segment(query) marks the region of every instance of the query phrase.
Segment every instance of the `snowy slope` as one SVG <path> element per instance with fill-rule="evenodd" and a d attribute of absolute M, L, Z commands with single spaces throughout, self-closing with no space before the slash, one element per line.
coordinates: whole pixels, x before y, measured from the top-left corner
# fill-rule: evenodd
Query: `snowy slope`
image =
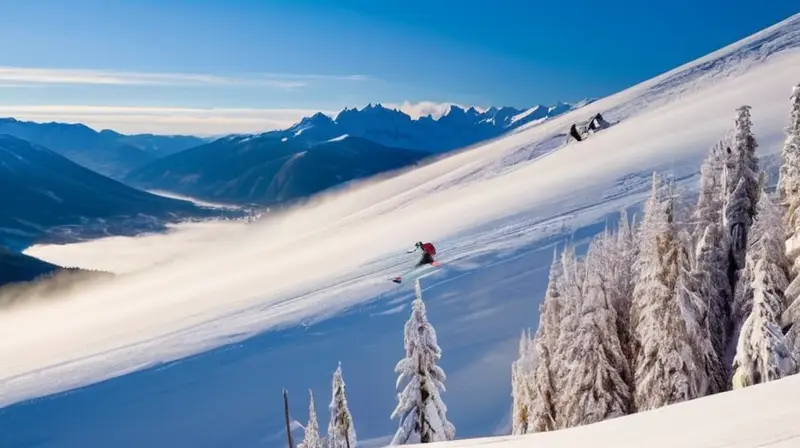
<path fill-rule="evenodd" d="M 569 448 L 590 446 L 594 448 L 763 448 L 786 448 L 800 446 L 800 409 L 793 398 L 800 392 L 800 377 L 794 376 L 774 382 L 670 406 L 654 411 L 641 413 L 565 430 L 532 435 L 474 439 L 427 445 L 432 448 L 483 447 L 522 448 Z"/>
<path fill-rule="evenodd" d="M 109 283 L 90 285 L 47 306 L 17 310 L 0 316 L 0 404 L 4 405 L 89 384 L 134 371 L 139 372 L 62 395 L 5 408 L 0 416 L 0 446 L 87 446 L 280 446 L 280 387 L 292 390 L 295 419 L 305 420 L 305 389 L 314 388 L 318 410 L 328 401 L 331 374 L 341 359 L 359 437 L 379 446 L 396 426 L 388 417 L 395 403 L 393 368 L 402 347 L 402 325 L 410 292 L 385 280 L 414 261 L 402 253 L 419 239 L 436 241 L 444 269 L 424 281 L 431 321 L 437 328 L 449 385 L 444 398 L 460 438 L 504 432 L 509 401 L 509 371 L 520 330 L 537 322 L 535 311 L 554 244 L 576 230 L 578 240 L 602 229 L 604 219 L 622 207 L 639 203 L 648 191 L 651 170 L 670 170 L 689 187 L 707 149 L 733 125 L 734 109 L 743 103 L 751 104 L 755 132 L 763 155 L 778 152 L 787 118 L 790 87 L 800 80 L 800 19 L 798 15 L 741 42 L 647 82 L 542 123 L 521 126 L 510 135 L 383 181 L 365 182 L 361 188 L 319 199 L 317 203 L 246 226 L 215 227 L 206 238 L 177 238 L 169 259 L 140 260 L 138 268 Z M 599 112 L 618 124 L 579 144 L 563 145 L 569 124 Z M 97 252 L 105 248 L 103 241 L 91 243 Z M 765 388 L 797 383 L 793 378 Z M 759 445 L 728 445 L 717 439 L 715 447 Z M 648 447 L 669 440 L 657 437 Z M 47 261 L 46 249 L 36 254 Z M 693 434 L 699 443 L 706 433 Z M 535 436 L 550 441 L 555 435 Z"/>

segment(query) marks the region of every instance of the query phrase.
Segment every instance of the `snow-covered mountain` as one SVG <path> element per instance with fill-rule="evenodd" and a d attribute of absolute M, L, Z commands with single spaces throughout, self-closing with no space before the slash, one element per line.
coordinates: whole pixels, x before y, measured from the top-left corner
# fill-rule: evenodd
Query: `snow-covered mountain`
<path fill-rule="evenodd" d="M 206 139 L 190 136 L 164 136 L 148 134 L 124 135 L 110 130 L 96 131 L 83 124 L 57 123 L 40 123 L 9 118 L 0 118 L 0 134 L 7 134 L 26 140 L 54 151 L 81 165 L 108 177 L 119 179 L 128 172 L 158 158 L 206 143 Z"/>
<path fill-rule="evenodd" d="M 305 118 L 288 129 L 253 135 L 233 135 L 152 161 L 130 172 L 123 179 L 130 184 L 142 188 L 173 192 L 206 200 L 273 205 L 304 199 L 332 187 L 357 179 L 409 166 L 427 157 L 487 140 L 530 123 L 541 122 L 570 110 L 576 106 L 561 103 L 551 107 L 539 106 L 526 110 L 493 107 L 482 112 L 473 107 L 466 110 L 452 105 L 447 113 L 436 119 L 429 115 L 415 120 L 403 112 L 380 105 L 369 105 L 361 109 L 344 109 L 334 119 L 320 112 Z"/>
<path fill-rule="evenodd" d="M 447 390 L 442 396 L 459 439 L 508 434 L 510 426 L 510 372 L 522 330 L 536 325 L 554 250 L 570 240 L 584 251 L 586 240 L 604 229 L 623 207 L 637 211 L 649 194 L 652 171 L 671 173 L 678 190 L 696 191 L 699 166 L 708 149 L 732 129 L 736 107 L 751 105 L 753 128 L 763 160 L 779 152 L 785 137 L 791 88 L 800 81 L 800 13 L 757 34 L 636 86 L 536 125 L 524 125 L 505 136 L 388 179 L 380 179 L 249 225 L 235 223 L 166 236 L 93 242 L 77 247 L 42 247 L 36 255 L 107 254 L 139 263 L 135 274 L 65 292 L 54 304 L 0 315 L 0 406 L 0 445 L 16 448 L 26 446 L 286 446 L 281 391 L 288 389 L 296 440 L 303 435 L 298 422 L 306 422 L 310 388 L 316 399 L 320 428 L 327 428 L 332 376 L 339 363 L 360 447 L 386 446 L 398 425 L 390 416 L 397 403 L 396 364 L 404 355 L 404 328 L 413 291 L 386 280 L 410 268 L 417 258 L 404 252 L 417 240 L 435 241 L 442 266 L 421 281 L 428 319 L 435 328 Z M 575 429 L 528 436 L 456 441 L 443 446 L 497 445 L 638 447 L 741 448 L 796 446 L 798 376 Z M 568 127 L 599 112 L 615 125 L 581 142 L 565 142 Z M 140 247 L 154 247 L 147 257 L 131 257 Z"/>
<path fill-rule="evenodd" d="M 247 137 L 232 136 L 156 160 L 130 173 L 125 179 L 130 185 L 149 190 L 167 191 L 205 200 L 271 206 L 303 200 L 324 190 L 355 180 L 411 165 L 431 155 L 421 151 L 387 147 L 363 138 L 344 136 L 313 144 L 295 139 L 284 141 L 268 136 Z"/>
<path fill-rule="evenodd" d="M 0 245 L 25 246 L 37 240 L 78 240 L 85 236 L 123 234 L 160 228 L 167 222 L 184 217 L 201 217 L 213 215 L 210 211 L 186 201 L 171 199 L 137 190 L 79 165 L 49 149 L 9 135 L 0 135 Z M 65 232 L 69 235 L 57 236 Z"/>
<path fill-rule="evenodd" d="M 261 134 L 260 137 L 303 141 L 309 144 L 316 144 L 343 136 L 361 137 L 385 146 L 439 153 L 468 146 L 497 136 L 532 122 L 539 122 L 559 115 L 590 102 L 586 101 L 575 105 L 560 103 L 553 106 L 538 105 L 528 109 L 519 109 L 511 107 L 492 107 L 482 112 L 474 107 L 465 109 L 452 104 L 447 113 L 438 118 L 428 115 L 415 119 L 400 110 L 370 104 L 362 108 L 346 108 L 333 117 L 320 113 L 304 118 L 290 128 Z"/>

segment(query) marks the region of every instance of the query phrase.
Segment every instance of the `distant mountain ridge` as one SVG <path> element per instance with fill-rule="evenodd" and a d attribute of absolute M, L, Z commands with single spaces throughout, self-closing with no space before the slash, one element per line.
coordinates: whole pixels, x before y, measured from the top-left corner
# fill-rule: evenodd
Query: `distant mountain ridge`
<path fill-rule="evenodd" d="M 7 134 L 47 148 L 87 168 L 114 179 L 120 179 L 128 172 L 160 157 L 172 154 L 189 148 L 207 143 L 207 139 L 191 136 L 164 136 L 148 134 L 125 135 L 109 130 L 96 131 L 83 124 L 73 124 L 52 122 L 48 123 L 39 123 L 8 118 L 0 118 L 0 134 Z"/>
<path fill-rule="evenodd" d="M 34 241 L 51 240 L 75 240 L 87 236 L 130 234 L 132 230 L 158 230 L 167 222 L 189 218 L 214 216 L 220 214 L 189 202 L 155 195 L 130 187 L 77 164 L 51 150 L 22 139 L 8 135 L 0 135 L 0 245 L 15 248 Z"/>
<path fill-rule="evenodd" d="M 169 191 L 201 199 L 217 202 L 258 204 L 264 206 L 295 202 L 332 187 L 354 180 L 411 165 L 429 156 L 426 152 L 387 147 L 362 138 L 354 137 L 335 138 L 319 144 L 310 144 L 296 140 L 283 140 L 270 135 L 256 136 L 240 136 L 219 139 L 211 143 L 162 158 L 134 171 L 127 176 L 126 182 L 139 188 Z"/>
<path fill-rule="evenodd" d="M 580 106 L 560 103 L 554 106 L 538 106 L 528 109 L 517 109 L 512 107 L 492 108 L 482 111 L 472 107 L 466 109 L 456 106 L 437 119 L 429 115 L 416 119 L 401 111 L 371 104 L 361 109 L 344 109 L 333 118 L 320 112 L 304 118 L 289 128 L 256 134 L 233 135 L 153 161 L 129 173 L 123 180 L 139 188 L 163 190 L 211 201 L 271 205 L 293 202 L 350 181 L 409 166 L 429 157 L 471 145 L 498 136 L 527 124 L 548 119 Z"/>
<path fill-rule="evenodd" d="M 378 104 L 370 104 L 363 108 L 345 108 L 334 117 L 319 112 L 303 119 L 286 129 L 246 135 L 252 137 L 282 139 L 286 141 L 294 140 L 310 146 L 325 142 L 338 137 L 346 136 L 363 138 L 384 146 L 436 153 L 442 153 L 474 144 L 498 136 L 532 122 L 540 121 L 560 115 L 590 102 L 586 101 L 576 104 L 558 103 L 553 106 L 538 105 L 527 109 L 519 109 L 512 107 L 492 107 L 482 112 L 473 106 L 466 109 L 451 104 L 449 111 L 437 119 L 429 115 L 414 119 L 404 112 Z M 243 137 L 243 135 L 223 137 L 233 139 Z"/>

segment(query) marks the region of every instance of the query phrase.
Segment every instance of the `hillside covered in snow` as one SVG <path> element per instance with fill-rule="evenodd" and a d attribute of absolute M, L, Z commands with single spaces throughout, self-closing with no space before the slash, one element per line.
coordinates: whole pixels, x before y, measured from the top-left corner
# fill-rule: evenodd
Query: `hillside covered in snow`
<path fill-rule="evenodd" d="M 286 446 L 281 390 L 289 390 L 295 440 L 302 440 L 311 390 L 317 400 L 318 426 L 324 434 L 336 415 L 354 425 L 327 433 L 353 438 L 360 447 L 385 446 L 395 437 L 408 400 L 399 380 L 422 340 L 442 374 L 426 362 L 430 377 L 443 383 L 441 416 L 453 424 L 454 447 L 488 443 L 512 446 L 683 446 L 694 448 L 793 446 L 797 441 L 796 375 L 754 386 L 756 367 L 739 376 L 742 389 L 700 398 L 696 392 L 710 386 L 688 363 L 708 359 L 725 344 L 692 340 L 676 347 L 641 335 L 702 314 L 684 313 L 683 305 L 698 306 L 697 300 L 674 303 L 679 268 L 692 271 L 691 253 L 673 249 L 693 222 L 670 218 L 691 216 L 671 209 L 673 192 L 693 206 L 702 189 L 701 166 L 718 141 L 737 141 L 735 130 L 747 128 L 757 143 L 758 171 L 738 155 L 738 185 L 720 187 L 728 206 L 718 219 L 731 237 L 761 226 L 754 214 L 752 173 L 774 171 L 780 163 L 792 110 L 789 95 L 800 80 L 800 15 L 655 78 L 546 121 L 522 125 L 502 137 L 388 178 L 366 180 L 346 191 L 332 193 L 250 224 L 228 223 L 166 235 L 35 248 L 31 253 L 45 260 L 71 255 L 75 265 L 86 266 L 110 248 L 129 265 L 110 281 L 86 283 L 41 306 L 20 307 L 0 315 L 0 446 Z M 540 304 L 553 294 L 548 285 L 554 256 L 568 246 L 591 265 L 591 241 L 619 220 L 621 209 L 640 217 L 647 265 L 634 298 L 670 296 L 662 310 L 656 305 L 638 307 L 634 335 L 647 343 L 632 348 L 633 354 L 652 356 L 630 374 L 664 395 L 633 393 L 633 402 L 641 412 L 575 428 L 527 435 L 506 436 L 517 427 L 512 396 L 512 366 L 519 356 L 520 333 L 538 328 Z M 765 266 L 770 257 L 735 238 L 733 260 L 762 283 L 761 318 L 775 317 L 775 289 L 787 284 Z M 421 240 L 435 242 L 442 266 L 420 280 L 424 309 L 414 299 L 413 281 L 396 286 L 387 279 L 407 270 L 417 259 L 405 251 Z M 615 125 L 578 143 L 564 139 L 571 124 L 600 113 Z M 575 297 L 583 293 L 575 267 L 564 290 Z M 574 323 L 579 327 L 616 320 L 600 313 Z M 788 330 L 786 325 L 751 325 L 776 337 Z M 654 171 L 672 187 L 653 190 Z M 592 410 L 587 404 L 569 402 L 557 409 Z M 417 330 L 418 340 L 408 335 L 428 321 L 435 332 Z M 666 259 L 670 270 L 650 275 Z M 753 126 L 742 126 L 744 109 Z M 738 356 L 738 366 L 754 360 Z"/>

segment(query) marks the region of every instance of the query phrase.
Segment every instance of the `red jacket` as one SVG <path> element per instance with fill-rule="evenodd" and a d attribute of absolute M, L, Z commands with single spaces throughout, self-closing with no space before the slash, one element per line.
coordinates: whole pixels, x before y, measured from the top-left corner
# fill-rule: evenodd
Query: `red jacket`
<path fill-rule="evenodd" d="M 434 246 L 434 245 L 428 242 L 429 243 L 423 243 L 421 247 L 423 251 L 427 253 L 432 256 L 436 254 L 436 250 Z"/>

